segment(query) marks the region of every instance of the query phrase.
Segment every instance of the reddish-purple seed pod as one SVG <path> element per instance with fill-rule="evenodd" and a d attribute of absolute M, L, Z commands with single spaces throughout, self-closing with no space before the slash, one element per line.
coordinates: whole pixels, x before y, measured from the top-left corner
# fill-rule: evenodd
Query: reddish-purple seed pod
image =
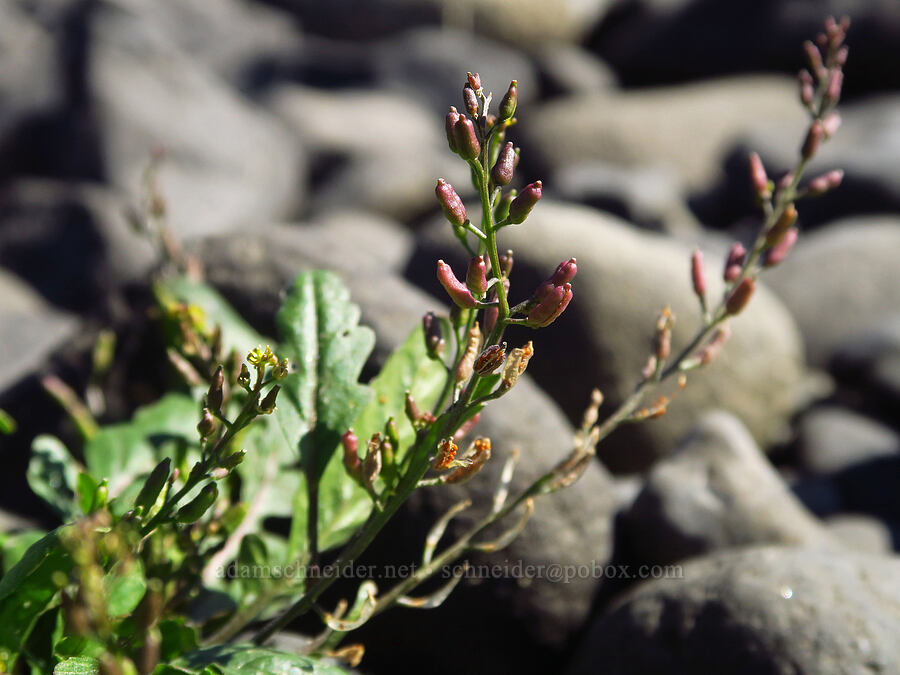
<path fill-rule="evenodd" d="M 829 81 L 824 96 L 825 102 L 830 105 L 834 105 L 839 101 L 841 93 L 843 81 L 843 71 L 839 68 L 835 68 L 830 71 Z"/>
<path fill-rule="evenodd" d="M 481 148 L 473 122 L 467 117 L 461 116 L 455 123 L 453 129 L 458 154 L 465 159 L 470 160 L 476 159 L 480 155 Z"/>
<path fill-rule="evenodd" d="M 504 186 L 510 183 L 514 174 L 516 155 L 512 142 L 507 142 L 500 152 L 491 173 L 491 177 L 496 185 Z"/>
<path fill-rule="evenodd" d="M 512 202 L 509 209 L 508 221 L 513 224 L 519 224 L 523 222 L 537 203 L 542 198 L 542 181 L 536 181 L 526 186 L 516 197 Z"/>
<path fill-rule="evenodd" d="M 733 289 L 726 300 L 726 310 L 728 314 L 733 316 L 739 314 L 748 304 L 755 290 L 756 283 L 753 278 L 746 277 Z"/>
<path fill-rule="evenodd" d="M 769 181 L 763 164 L 758 154 L 752 151 L 749 156 L 749 162 L 750 176 L 754 191 L 759 199 L 766 199 L 770 196 Z"/>
<path fill-rule="evenodd" d="M 809 160 L 815 155 L 825 134 L 824 128 L 821 121 L 817 120 L 811 124 L 801 149 L 801 155 L 804 160 Z"/>
<path fill-rule="evenodd" d="M 442 178 L 437 181 L 435 193 L 447 219 L 450 223 L 458 227 L 463 226 L 467 218 L 467 214 L 466 209 L 462 201 L 451 184 L 450 184 Z"/>
<path fill-rule="evenodd" d="M 691 271 L 693 287 L 695 293 L 699 298 L 703 299 L 706 291 L 706 280 L 705 271 L 703 263 L 703 253 L 699 248 L 693 251 L 691 262 Z"/>
<path fill-rule="evenodd" d="M 463 100 L 467 113 L 474 118 L 478 116 L 478 107 L 479 109 L 478 98 L 474 90 L 470 85 L 466 84 L 463 89 Z"/>
<path fill-rule="evenodd" d="M 454 127 L 455 123 L 460 119 L 460 115 L 455 107 L 451 106 L 445 118 L 445 126 L 448 143 L 450 148 L 454 153 L 458 152 L 455 136 Z"/>
<path fill-rule="evenodd" d="M 723 277 L 726 282 L 734 281 L 738 277 L 743 266 L 746 254 L 746 250 L 740 242 L 735 242 L 730 250 L 727 258 Z"/>
<path fill-rule="evenodd" d="M 784 260 L 796 242 L 799 236 L 799 231 L 792 227 L 785 232 L 779 243 L 767 251 L 764 262 L 766 267 L 771 267 L 779 264 Z"/>
<path fill-rule="evenodd" d="M 467 269 L 466 282 L 467 288 L 474 294 L 479 297 L 483 297 L 488 288 L 486 273 L 487 267 L 483 256 L 475 256 L 470 261 Z"/>

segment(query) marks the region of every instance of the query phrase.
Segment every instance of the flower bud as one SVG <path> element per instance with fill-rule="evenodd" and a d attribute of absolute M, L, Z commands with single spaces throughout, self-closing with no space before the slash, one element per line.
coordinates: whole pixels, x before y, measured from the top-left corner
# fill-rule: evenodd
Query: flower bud
<path fill-rule="evenodd" d="M 203 408 L 201 419 L 197 426 L 197 429 L 202 439 L 205 439 L 212 435 L 215 429 L 215 420 L 208 408 Z"/>
<path fill-rule="evenodd" d="M 238 384 L 245 389 L 249 389 L 250 385 L 250 373 L 246 363 L 242 363 L 239 375 L 237 379 Z"/>
<path fill-rule="evenodd" d="M 500 152 L 497 160 L 492 170 L 491 175 L 493 181 L 496 185 L 503 186 L 509 184 L 513 177 L 515 165 L 516 155 L 512 142 L 507 142 Z"/>
<path fill-rule="evenodd" d="M 463 101 L 466 109 L 469 115 L 474 118 L 478 116 L 478 110 L 479 106 L 478 102 L 478 98 L 474 89 L 468 84 L 466 84 L 463 89 Z"/>
<path fill-rule="evenodd" d="M 725 324 L 717 329 L 710 340 L 701 350 L 698 355 L 699 361 L 702 365 L 707 365 L 714 361 L 722 349 L 724 345 L 730 336 L 730 331 Z"/>
<path fill-rule="evenodd" d="M 812 76 L 807 70 L 801 70 L 798 77 L 800 100 L 806 107 L 810 107 L 814 101 L 815 93 L 815 88 Z"/>
<path fill-rule="evenodd" d="M 262 414 L 271 414 L 276 409 L 276 400 L 281 386 L 276 384 L 272 388 L 259 404 L 259 412 Z"/>
<path fill-rule="evenodd" d="M 509 249 L 504 253 L 499 255 L 499 262 L 502 276 L 509 277 L 514 263 L 513 251 Z"/>
<path fill-rule="evenodd" d="M 547 326 L 554 322 L 570 302 L 573 295 L 571 284 L 567 283 L 560 286 L 554 286 L 548 290 L 540 301 L 529 313 L 527 317 L 527 322 L 529 326 L 536 328 Z"/>
<path fill-rule="evenodd" d="M 488 375 L 492 373 L 504 362 L 506 354 L 506 342 L 501 345 L 491 345 L 480 354 L 475 361 L 474 366 L 474 371 L 478 374 L 482 376 Z"/>
<path fill-rule="evenodd" d="M 723 277 L 726 282 L 734 281 L 740 274 L 745 260 L 746 250 L 740 242 L 734 242 L 727 258 Z"/>
<path fill-rule="evenodd" d="M 752 152 L 749 157 L 750 176 L 754 191 L 758 199 L 763 200 L 767 200 L 771 195 L 768 178 L 764 167 L 758 153 Z"/>
<path fill-rule="evenodd" d="M 527 217 L 533 208 L 541 198 L 542 194 L 542 181 L 537 181 L 525 187 L 515 198 L 510 205 L 508 219 L 511 224 L 521 224 Z"/>
<path fill-rule="evenodd" d="M 731 292 L 726 300 L 726 308 L 727 314 L 734 316 L 740 313 L 748 304 L 755 290 L 756 283 L 754 279 L 750 277 L 745 277 Z"/>
<path fill-rule="evenodd" d="M 278 364 L 273 367 L 272 374 L 275 379 L 284 379 L 289 373 L 289 362 L 287 358 L 283 358 Z"/>
<path fill-rule="evenodd" d="M 806 189 L 806 196 L 819 196 L 831 190 L 835 189 L 841 184 L 844 174 L 843 170 L 834 170 L 817 177 L 810 181 Z"/>
<path fill-rule="evenodd" d="M 849 51 L 847 46 L 842 46 L 835 54 L 834 60 L 835 64 L 839 67 L 843 67 L 846 63 L 848 56 Z"/>
<path fill-rule="evenodd" d="M 515 113 L 517 105 L 517 80 L 512 80 L 508 89 L 501 100 L 498 111 L 499 119 L 504 120 L 512 118 Z"/>
<path fill-rule="evenodd" d="M 832 137 L 839 129 L 842 121 L 840 115 L 836 112 L 831 112 L 822 120 L 822 124 L 825 138 L 828 139 Z"/>
<path fill-rule="evenodd" d="M 473 309 L 478 307 L 478 303 L 473 296 L 471 292 L 463 283 L 459 281 L 453 272 L 451 267 L 442 260 L 437 261 L 437 278 L 455 304 L 464 309 Z"/>
<path fill-rule="evenodd" d="M 245 458 L 247 451 L 242 449 L 234 453 L 223 459 L 220 463 L 221 467 L 229 471 L 235 468 L 241 464 Z"/>
<path fill-rule="evenodd" d="M 555 286 L 559 286 L 572 281 L 577 273 L 577 259 L 573 257 L 560 263 L 548 281 Z"/>
<path fill-rule="evenodd" d="M 426 350 L 429 358 L 435 359 L 440 358 L 445 346 L 445 342 L 442 335 L 441 323 L 437 316 L 432 312 L 428 312 L 423 317 L 423 328 Z"/>
<path fill-rule="evenodd" d="M 475 73 L 467 72 L 467 82 L 469 86 L 477 92 L 481 90 L 482 86 L 479 73 Z"/>
<path fill-rule="evenodd" d="M 477 136 L 474 124 L 469 118 L 462 116 L 455 122 L 453 129 L 458 154 L 463 158 L 467 160 L 474 160 L 479 156 L 481 149 L 480 143 Z"/>
<path fill-rule="evenodd" d="M 824 68 L 821 53 L 817 46 L 812 41 L 808 40 L 803 43 L 803 48 L 805 52 L 810 70 L 818 75 L 824 72 Z"/>
<path fill-rule="evenodd" d="M 456 123 L 460 118 L 460 114 L 455 107 L 451 106 L 450 107 L 445 119 L 445 123 L 446 135 L 450 149 L 455 153 L 459 153 L 456 142 L 454 127 Z"/>
<path fill-rule="evenodd" d="M 208 483 L 202 489 L 198 495 L 192 500 L 180 508 L 176 515 L 176 519 L 179 523 L 186 524 L 193 523 L 200 519 L 213 504 L 218 496 L 218 489 L 215 483 Z"/>
<path fill-rule="evenodd" d="M 818 119 L 811 124 L 801 150 L 801 155 L 804 160 L 809 160 L 815 155 L 823 138 L 825 133 L 822 124 Z"/>
<path fill-rule="evenodd" d="M 841 93 L 843 81 L 843 71 L 839 68 L 834 68 L 830 70 L 828 84 L 824 96 L 823 102 L 827 105 L 833 106 L 839 101 Z"/>
<path fill-rule="evenodd" d="M 797 211 L 793 203 L 789 203 L 784 210 L 779 218 L 767 234 L 765 245 L 768 248 L 776 247 L 783 238 L 788 230 L 793 226 L 797 219 L 798 215 Z"/>
<path fill-rule="evenodd" d="M 362 466 L 358 454 L 358 438 L 351 427 L 341 437 L 341 443 L 343 451 L 343 457 L 342 461 L 345 469 L 349 476 L 358 482 L 362 480 Z"/>
<path fill-rule="evenodd" d="M 442 178 L 437 181 L 435 193 L 439 202 L 448 221 L 455 226 L 459 227 L 463 226 L 467 219 L 467 214 L 466 209 L 461 199 L 451 184 Z"/>
<path fill-rule="evenodd" d="M 415 429 L 420 429 L 435 422 L 436 418 L 433 414 L 427 411 L 421 411 L 411 396 L 408 390 L 405 396 L 405 405 L 404 410 L 408 419 Z"/>
<path fill-rule="evenodd" d="M 480 298 L 484 296 L 488 288 L 488 284 L 486 274 L 486 264 L 483 256 L 475 256 L 470 260 L 467 271 L 466 280 L 466 286 L 476 297 Z"/>
<path fill-rule="evenodd" d="M 665 361 L 669 356 L 671 352 L 671 331 L 674 320 L 670 307 L 666 306 L 661 313 L 657 321 L 656 330 L 654 337 L 654 355 L 658 363 Z"/>
<path fill-rule="evenodd" d="M 517 190 L 513 189 L 502 195 L 498 201 L 494 211 L 494 219 L 496 223 L 500 223 L 506 220 L 509 215 L 511 205 L 517 194 Z"/>
<path fill-rule="evenodd" d="M 796 242 L 799 235 L 798 229 L 792 227 L 785 232 L 780 241 L 766 252 L 764 263 L 765 267 L 772 267 L 782 262 Z"/>
<path fill-rule="evenodd" d="M 216 370 L 212 378 L 208 392 L 206 401 L 206 405 L 209 410 L 215 412 L 220 412 L 223 401 L 224 369 L 222 365 L 219 365 Z"/>
<path fill-rule="evenodd" d="M 171 464 L 171 458 L 166 457 L 153 470 L 150 475 L 145 481 L 135 501 L 135 506 L 141 508 L 144 515 L 148 514 L 151 509 L 155 504 L 169 476 Z"/>
<path fill-rule="evenodd" d="M 693 287 L 695 294 L 702 300 L 704 299 L 706 290 L 706 280 L 705 271 L 703 263 L 703 255 L 701 249 L 694 249 L 691 261 L 691 275 Z"/>

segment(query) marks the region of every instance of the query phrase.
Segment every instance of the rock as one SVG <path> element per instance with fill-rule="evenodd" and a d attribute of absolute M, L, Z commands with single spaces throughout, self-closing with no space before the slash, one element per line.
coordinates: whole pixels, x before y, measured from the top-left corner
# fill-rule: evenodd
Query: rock
<path fill-rule="evenodd" d="M 437 128 L 442 129 L 443 117 L 451 104 L 463 110 L 461 93 L 468 71 L 478 71 L 486 91 L 494 93 L 493 112 L 512 79 L 518 80 L 518 99 L 521 106 L 536 99 L 539 92 L 537 75 L 533 66 L 522 54 L 510 48 L 467 32 L 447 29 L 421 28 L 384 41 L 376 46 L 373 56 L 379 87 L 399 92 L 425 104 L 440 118 Z"/>
<path fill-rule="evenodd" d="M 129 285 L 146 285 L 158 257 L 150 236 L 137 233 L 126 217 L 127 201 L 114 192 L 95 185 L 39 180 L 22 180 L 10 184 L 0 192 L 0 263 L 24 278 L 48 300 L 59 307 L 96 316 L 127 315 L 129 311 L 124 292 Z"/>
<path fill-rule="evenodd" d="M 701 226 L 688 208 L 683 190 L 672 172 L 656 167 L 628 168 L 600 162 L 588 162 L 559 169 L 548 182 L 562 200 L 572 201 L 610 212 L 648 230 L 688 236 L 698 234 Z"/>
<path fill-rule="evenodd" d="M 900 437 L 892 430 L 868 418 L 845 409 L 833 407 L 824 407 L 811 410 L 801 418 L 799 429 L 799 452 L 802 467 L 810 472 L 828 474 L 835 473 L 852 466 L 883 457 L 897 456 L 900 451 Z"/>
<path fill-rule="evenodd" d="M 844 385 L 863 389 L 876 403 L 877 407 L 883 407 L 887 418 L 891 419 L 900 401 L 900 313 L 892 313 L 872 327 L 863 329 L 840 344 L 835 350 L 829 365 L 830 369 Z"/>
<path fill-rule="evenodd" d="M 557 170 L 588 161 L 601 161 L 624 167 L 660 167 L 673 173 L 691 190 L 700 189 L 720 177 L 722 155 L 741 135 L 769 120 L 789 124 L 805 119 L 805 114 L 796 101 L 796 86 L 789 78 L 771 76 L 747 76 L 684 85 L 625 92 L 616 95 L 606 92 L 558 99 L 522 116 L 521 129 L 516 130 L 523 149 L 522 161 L 535 166 L 535 172 L 546 176 Z"/>
<path fill-rule="evenodd" d="M 161 31 L 138 15 L 109 2 L 98 2 L 90 16 L 90 56 L 85 76 L 87 102 L 101 130 L 105 173 L 112 184 L 137 197 L 152 148 L 163 146 L 166 158 L 159 172 L 160 187 L 167 202 L 171 227 L 182 237 L 226 231 L 291 216 L 303 199 L 304 171 L 303 151 L 282 125 L 251 105 L 177 47 Z"/>
<path fill-rule="evenodd" d="M 6 392 L 22 379 L 40 369 L 54 351 L 77 335 L 80 326 L 75 318 L 51 308 L 31 289 L 15 276 L 0 268 L 0 393 Z"/>
<path fill-rule="evenodd" d="M 612 553 L 613 481 L 597 462 L 571 487 L 535 501 L 535 513 L 520 536 L 507 548 L 492 554 L 470 553 L 471 578 L 463 580 L 439 611 L 397 613 L 381 627 L 376 621 L 363 637 L 375 652 L 371 664 L 396 652 L 387 635 L 404 634 L 409 651 L 403 656 L 417 662 L 440 649 L 446 639 L 443 627 L 465 625 L 475 616 L 490 621 L 490 630 L 473 632 L 467 639 L 467 649 L 441 651 L 440 672 L 532 672 L 537 664 L 560 662 L 565 648 L 589 616 L 594 595 L 604 582 L 604 569 Z M 570 452 L 572 430 L 560 412 L 525 375 L 508 395 L 489 405 L 473 434 L 492 438 L 494 455 L 481 472 L 467 484 L 416 491 L 387 536 L 378 542 L 377 562 L 396 562 L 400 551 L 419 562 L 425 534 L 437 517 L 461 499 L 470 498 L 475 505 L 453 520 L 446 536 L 447 543 L 489 509 L 502 467 L 512 448 L 519 448 L 520 460 L 513 479 L 510 498 Z M 559 564 L 571 577 L 567 583 L 553 577 L 547 566 Z M 529 576 L 528 565 L 535 566 Z"/>
<path fill-rule="evenodd" d="M 610 414 L 632 391 L 648 358 L 656 317 L 668 303 L 677 318 L 673 335 L 673 354 L 685 346 L 698 327 L 698 310 L 689 279 L 690 248 L 659 236 L 635 230 L 615 218 L 587 208 L 542 201 L 521 227 L 504 228 L 499 238 L 500 249 L 512 248 L 515 252 L 511 297 L 514 302 L 523 301 L 560 261 L 576 255 L 579 269 L 573 284 L 576 298 L 555 325 L 539 332 L 523 329 L 509 332 L 510 345 L 534 339 L 536 353 L 528 370 L 574 420 L 578 420 L 593 387 L 598 385 L 607 398 L 600 415 Z M 614 471 L 640 470 L 671 449 L 676 440 L 690 429 L 700 412 L 715 406 L 737 414 L 763 447 L 780 435 L 805 388 L 802 345 L 789 313 L 762 285 L 747 310 L 731 321 L 733 335 L 717 361 L 704 371 L 689 375 L 687 389 L 678 392 L 663 419 L 624 426 L 600 445 L 600 455 Z M 453 262 L 461 275 L 465 263 L 445 222 L 425 229 L 407 274 L 439 297 L 446 297 L 434 278 L 434 261 L 440 258 Z M 708 256 L 709 298 L 719 297 L 721 268 L 719 262 Z"/>
<path fill-rule="evenodd" d="M 460 195 L 472 194 L 468 167 L 448 150 L 442 116 L 423 108 L 419 102 L 402 94 L 360 90 L 322 91 L 289 85 L 275 89 L 268 98 L 269 105 L 289 124 L 326 166 L 332 165 L 323 177 L 313 177 L 317 183 L 312 208 L 315 213 L 349 205 L 408 222 L 435 208 L 434 187 L 437 177 L 443 177 L 459 187 Z"/>
<path fill-rule="evenodd" d="M 870 556 L 774 547 L 722 552 L 681 566 L 683 576 L 648 581 L 623 598 L 589 630 L 569 674 L 602 672 L 606 675 L 684 673 L 699 675 L 726 673 L 815 673 L 819 675 L 895 672 L 900 666 L 900 653 L 895 630 L 900 620 L 900 561 L 895 557 Z"/>
<path fill-rule="evenodd" d="M 713 0 L 632 0 L 617 7 L 617 20 L 605 22 L 588 44 L 609 62 L 628 86 L 682 81 L 738 72 L 795 71 L 802 65 L 801 43 L 822 31 L 824 17 L 848 15 L 853 19 L 847 40 L 851 50 L 846 81 L 853 92 L 896 88 L 900 80 L 895 70 L 888 65 L 900 36 L 900 14 L 893 0 L 877 0 L 861 3 L 851 0 L 829 0 L 825 2 L 770 0 L 763 3 L 745 0 L 724 5 Z"/>
<path fill-rule="evenodd" d="M 724 412 L 712 412 L 703 417 L 672 454 L 659 462 L 651 469 L 644 487 L 623 520 L 623 527 L 636 560 L 648 564 L 666 564 L 711 552 L 733 547 L 767 544 L 781 544 L 827 548 L 835 546 L 817 519 L 800 504 L 759 449 L 753 439 L 738 419 Z"/>
<path fill-rule="evenodd" d="M 767 282 L 791 311 L 801 330 L 806 346 L 809 362 L 815 365 L 826 365 L 839 344 L 856 333 L 883 320 L 887 313 L 896 311 L 900 304 L 900 286 L 897 282 L 895 252 L 900 249 L 900 218 L 875 216 L 835 222 L 823 229 L 801 237 L 787 261 L 766 274 Z"/>
<path fill-rule="evenodd" d="M 308 0 L 282 0 L 277 4 L 289 6 L 295 11 L 307 30 L 337 38 L 357 40 L 388 36 L 415 26 L 445 24 L 500 39 L 516 45 L 528 45 L 548 41 L 578 42 L 605 13 L 611 3 L 607 0 L 586 3 L 578 0 L 521 0 L 513 4 L 497 0 L 383 0 L 362 3 L 349 0 L 334 0 L 324 5 Z"/>
<path fill-rule="evenodd" d="M 616 75 L 605 63 L 590 52 L 577 45 L 561 43 L 551 43 L 543 46 L 533 55 L 541 82 L 541 90 L 545 97 L 580 95 L 613 90 L 616 86 Z"/>
<path fill-rule="evenodd" d="M 859 514 L 847 514 L 832 517 L 825 521 L 825 526 L 828 532 L 851 550 L 863 553 L 880 554 L 890 554 L 894 551 L 892 529 L 880 520 Z"/>

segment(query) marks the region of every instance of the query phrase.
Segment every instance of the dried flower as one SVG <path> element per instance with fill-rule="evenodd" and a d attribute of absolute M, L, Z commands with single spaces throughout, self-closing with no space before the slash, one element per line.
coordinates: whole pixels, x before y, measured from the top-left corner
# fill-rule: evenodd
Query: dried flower
<path fill-rule="evenodd" d="M 504 361 L 506 354 L 506 342 L 501 345 L 491 345 L 479 355 L 474 364 L 474 371 L 481 376 L 487 375 L 493 373 Z"/>
<path fill-rule="evenodd" d="M 477 474 L 491 457 L 491 442 L 489 438 L 478 438 L 473 441 L 471 448 L 471 457 L 467 456 L 468 463 L 456 468 L 444 477 L 444 482 L 452 484 L 459 484 L 467 481 Z"/>

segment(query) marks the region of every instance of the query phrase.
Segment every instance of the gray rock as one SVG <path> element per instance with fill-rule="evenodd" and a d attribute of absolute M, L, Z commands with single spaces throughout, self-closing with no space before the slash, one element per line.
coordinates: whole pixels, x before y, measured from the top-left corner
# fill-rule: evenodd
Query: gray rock
<path fill-rule="evenodd" d="M 861 388 L 871 397 L 888 409 L 890 415 L 900 401 L 900 313 L 892 313 L 883 320 L 871 327 L 867 327 L 840 344 L 836 349 L 830 363 L 831 370 L 844 384 Z"/>
<path fill-rule="evenodd" d="M 748 76 L 684 85 L 625 92 L 613 95 L 608 92 L 558 99 L 522 116 L 520 135 L 524 161 L 535 162 L 544 175 L 580 162 L 601 161 L 625 167 L 659 167 L 672 172 L 690 189 L 698 189 L 721 177 L 720 162 L 725 151 L 743 134 L 767 121 L 799 125 L 806 116 L 796 101 L 796 87 L 789 78 L 769 76 Z"/>
<path fill-rule="evenodd" d="M 837 675 L 852 673 L 891 673 L 900 670 L 900 648 L 896 639 L 896 628 L 900 621 L 900 561 L 895 557 L 880 557 L 773 547 L 719 553 L 683 565 L 683 576 L 648 581 L 623 598 L 590 629 L 569 673 L 603 673 L 607 675 L 690 673 L 694 675 L 729 673 L 746 675 L 759 673 Z"/>
<path fill-rule="evenodd" d="M 158 256 L 149 237 L 137 233 L 126 218 L 127 200 L 110 190 L 94 185 L 38 180 L 21 180 L 10 184 L 0 192 L 0 263 L 23 277 L 48 300 L 57 306 L 87 314 L 123 316 L 129 311 L 123 292 L 127 286 L 147 283 Z"/>
<path fill-rule="evenodd" d="M 107 2 L 99 2 L 90 15 L 91 48 L 86 80 L 89 105 L 99 123 L 106 174 L 114 185 L 137 197 L 152 148 L 163 146 L 167 155 L 159 173 L 160 187 L 167 201 L 171 226 L 180 237 L 225 231 L 291 216 L 303 199 L 304 169 L 302 150 L 284 127 L 245 100 L 173 44 L 162 31 L 133 12 Z"/>
<path fill-rule="evenodd" d="M 664 564 L 732 547 L 768 544 L 781 544 L 827 548 L 835 546 L 819 521 L 800 504 L 765 457 L 740 421 L 728 413 L 714 412 L 706 415 L 670 456 L 660 461 L 651 469 L 643 489 L 623 519 L 623 528 L 636 560 L 643 564 Z"/>
<path fill-rule="evenodd" d="M 706 78 L 735 72 L 794 71 L 802 64 L 801 42 L 822 31 L 824 17 L 849 15 L 853 20 L 848 39 L 851 49 L 847 81 L 855 92 L 895 88 L 900 80 L 889 64 L 900 34 L 900 12 L 893 0 L 825 0 L 817 2 L 802 0 L 767 1 L 762 8 L 756 0 L 739 0 L 726 5 L 709 0 L 633 0 L 618 7 L 617 19 L 602 28 L 590 45 L 612 64 L 624 82 L 631 86 Z"/>
<path fill-rule="evenodd" d="M 900 306 L 900 288 L 896 265 L 896 251 L 900 250 L 900 219 L 887 217 L 856 217 L 850 220 L 836 222 L 821 230 L 802 236 L 786 262 L 767 273 L 767 282 L 792 312 L 802 332 L 810 364 L 825 365 L 839 344 L 869 326 L 877 324 Z"/>
<path fill-rule="evenodd" d="M 575 298 L 561 318 L 548 329 L 509 331 L 511 345 L 534 339 L 536 352 L 528 370 L 574 420 L 579 417 L 593 386 L 600 387 L 607 399 L 600 415 L 611 413 L 632 391 L 649 356 L 656 316 L 669 303 L 677 319 L 673 335 L 673 354 L 685 346 L 699 326 L 697 303 L 689 281 L 690 248 L 654 234 L 638 231 L 615 218 L 584 207 L 569 206 L 544 199 L 521 227 L 509 227 L 500 232 L 500 247 L 515 250 L 511 297 L 514 302 L 524 301 L 560 261 L 576 255 L 579 269 L 574 283 Z M 664 453 L 692 426 L 701 411 L 714 407 L 726 409 L 740 417 L 763 447 L 781 435 L 805 388 L 802 345 L 790 315 L 771 293 L 761 285 L 748 309 L 731 321 L 732 337 L 715 363 L 705 370 L 689 376 L 686 390 L 678 392 L 663 419 L 623 426 L 600 446 L 601 457 L 616 471 L 639 470 Z M 435 224 L 421 238 L 421 250 L 413 257 L 409 274 L 441 298 L 445 295 L 434 279 L 435 259 L 454 260 L 461 275 L 464 262 L 453 255 L 460 248 L 445 223 Z M 709 298 L 716 299 L 721 291 L 719 262 L 708 257 Z"/>
<path fill-rule="evenodd" d="M 697 236 L 702 228 L 687 206 L 686 196 L 676 177 L 669 171 L 656 167 L 644 167 L 630 168 L 599 162 L 588 162 L 562 168 L 553 174 L 548 183 L 560 198 L 591 206 L 612 213 L 648 230 L 684 236 Z"/>
<path fill-rule="evenodd" d="M 533 55 L 542 83 L 544 96 L 565 96 L 595 93 L 614 89 L 616 85 L 616 74 L 601 60 L 592 53 L 577 45 L 561 43 L 551 43 L 543 46 Z"/>
<path fill-rule="evenodd" d="M 467 71 L 479 72 L 485 90 L 494 93 L 493 111 L 512 79 L 518 80 L 519 104 L 526 104 L 536 98 L 539 93 L 537 75 L 534 68 L 522 54 L 508 47 L 464 31 L 423 27 L 385 41 L 376 46 L 373 57 L 379 85 L 419 100 L 440 116 L 437 127 L 442 129 L 443 117 L 451 104 L 463 111 L 462 91 Z"/>
<path fill-rule="evenodd" d="M 894 551 L 893 540 L 893 535 L 890 527 L 878 519 L 858 514 L 845 514 L 832 517 L 826 520 L 824 524 L 828 532 L 851 550 L 863 553 L 880 554 L 890 554 Z"/>
<path fill-rule="evenodd" d="M 811 410 L 802 417 L 799 426 L 799 452 L 802 467 L 810 472 L 828 474 L 838 472 L 851 466 L 883 457 L 897 456 L 900 451 L 900 437 L 891 429 L 873 420 L 845 409 L 833 407 L 824 407 Z"/>
<path fill-rule="evenodd" d="M 29 287 L 12 274 L 0 268 L 0 392 L 5 392 L 27 376 L 42 368 L 51 354 L 62 345 L 73 339 L 79 333 L 79 324 L 75 318 L 51 308 Z"/>

